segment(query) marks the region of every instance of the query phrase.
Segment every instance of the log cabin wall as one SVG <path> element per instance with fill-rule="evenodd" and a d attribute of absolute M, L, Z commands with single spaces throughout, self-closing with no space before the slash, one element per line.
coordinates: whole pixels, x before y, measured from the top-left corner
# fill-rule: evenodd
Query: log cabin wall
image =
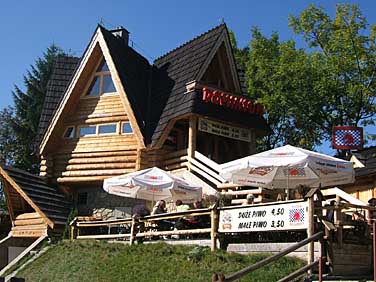
<path fill-rule="evenodd" d="M 354 197 L 360 200 L 366 204 L 368 204 L 368 200 L 376 197 L 376 184 L 375 177 L 376 176 L 372 175 L 371 176 L 363 177 L 362 178 L 356 177 L 356 179 L 355 183 L 341 187 L 344 191 L 348 193 Z"/>
<path fill-rule="evenodd" d="M 123 124 L 128 122 L 128 118 L 119 96 L 114 94 L 97 97 L 81 98 L 76 107 L 64 121 L 65 129 L 74 128 L 74 138 L 66 138 L 62 132 L 60 143 L 53 153 L 45 157 L 42 157 L 41 166 L 41 175 L 50 176 L 60 182 L 76 182 L 99 181 L 109 177 L 135 171 L 136 169 L 138 143 L 134 133 L 123 134 L 121 129 Z M 80 128 L 87 126 L 99 126 L 102 125 L 116 125 L 116 133 L 106 134 L 100 134 L 96 128 L 97 133 L 92 135 L 80 137 Z"/>

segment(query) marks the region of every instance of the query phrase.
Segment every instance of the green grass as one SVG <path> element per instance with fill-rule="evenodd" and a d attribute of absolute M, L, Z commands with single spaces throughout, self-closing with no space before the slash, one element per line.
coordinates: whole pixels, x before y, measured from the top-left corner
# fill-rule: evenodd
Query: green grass
<path fill-rule="evenodd" d="M 169 281 L 190 282 L 211 281 L 212 272 L 222 272 L 227 275 L 239 270 L 243 267 L 250 265 L 264 258 L 264 255 L 251 255 L 247 256 L 219 251 L 212 254 L 208 248 L 185 246 L 173 246 L 162 243 L 129 246 L 121 244 L 91 241 L 77 241 L 64 241 L 56 245 L 17 274 L 17 277 L 24 277 L 28 282 L 35 281 L 67 281 L 71 282 L 102 281 L 127 281 L 132 282 L 145 281 L 150 282 Z M 272 264 L 248 275 L 240 280 L 243 282 L 248 281 L 276 281 L 281 278 L 304 265 L 304 262 L 293 258 L 283 258 Z"/>

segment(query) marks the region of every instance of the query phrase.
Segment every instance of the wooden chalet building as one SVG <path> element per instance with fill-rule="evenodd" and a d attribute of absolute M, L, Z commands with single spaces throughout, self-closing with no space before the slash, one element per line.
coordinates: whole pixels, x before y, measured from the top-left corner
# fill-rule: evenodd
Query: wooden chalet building
<path fill-rule="evenodd" d="M 81 215 L 98 215 L 104 218 L 123 216 L 130 213 L 135 200 L 110 195 L 102 190 L 103 179 L 154 166 L 179 173 L 189 171 L 192 177 L 214 187 L 220 182 L 209 168 L 211 160 L 220 163 L 255 153 L 255 137 L 264 135 L 269 129 L 263 117 L 263 107 L 246 98 L 242 77 L 236 66 L 226 25 L 221 24 L 155 60 L 152 64 L 128 45 L 129 33 L 123 28 L 110 31 L 99 25 L 81 58 L 63 57 L 57 60 L 48 88 L 40 121 L 39 134 L 40 139 L 39 152 L 41 160 L 39 177 L 9 168 L 2 169 L 0 174 L 7 192 L 7 197 L 13 223 L 24 214 L 46 230 L 59 226 L 66 221 L 69 201 L 76 204 Z"/>
<path fill-rule="evenodd" d="M 355 182 L 341 187 L 344 191 L 350 194 L 354 197 L 360 200 L 366 204 L 368 204 L 368 200 L 372 198 L 376 198 L 376 147 L 375 146 L 367 148 L 353 152 L 350 161 L 354 162 L 355 174 Z"/>

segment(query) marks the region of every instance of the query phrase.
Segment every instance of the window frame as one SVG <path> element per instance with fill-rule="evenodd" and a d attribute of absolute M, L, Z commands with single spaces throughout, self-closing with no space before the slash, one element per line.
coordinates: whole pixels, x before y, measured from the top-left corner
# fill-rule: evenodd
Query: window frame
<path fill-rule="evenodd" d="M 96 133 L 97 131 L 97 136 L 115 135 L 116 135 L 120 134 L 119 133 L 118 123 L 116 122 L 112 122 L 114 123 L 109 123 L 97 124 L 97 128 Z M 101 126 L 105 126 L 107 125 L 115 125 L 116 129 L 115 132 L 109 133 L 100 133 L 99 131 L 99 127 Z"/>
<path fill-rule="evenodd" d="M 86 138 L 104 136 L 112 136 L 119 135 L 121 129 L 119 127 L 119 123 L 117 122 L 108 122 L 110 123 L 91 124 L 82 125 L 78 126 L 77 134 L 78 138 Z M 99 133 L 99 128 L 100 126 L 104 126 L 106 125 L 114 125 L 116 126 L 116 130 L 115 132 L 107 133 Z M 95 127 L 95 134 L 86 134 L 88 135 L 81 136 L 80 132 L 81 128 L 85 128 L 83 127 Z"/>
<path fill-rule="evenodd" d="M 72 139 L 76 138 L 76 127 L 74 126 L 66 126 L 63 134 L 63 139 L 71 140 Z M 71 127 L 73 130 L 73 135 L 72 137 L 68 136 L 66 136 L 67 131 L 70 129 Z"/>
<path fill-rule="evenodd" d="M 122 121 L 120 127 L 120 134 L 123 135 L 129 135 L 134 134 L 134 131 L 132 126 L 130 122 L 131 121 Z M 126 122 L 127 123 L 129 124 L 132 131 L 128 133 L 124 133 L 123 130 L 123 126 Z"/>
<path fill-rule="evenodd" d="M 95 69 L 96 71 L 92 73 L 89 80 L 84 89 L 82 96 L 82 98 L 87 99 L 95 98 L 99 98 L 102 96 L 106 96 L 119 95 L 116 89 L 116 87 L 110 71 L 111 70 L 105 71 L 97 71 L 100 65 L 101 67 L 102 63 L 106 63 L 105 59 L 102 57 L 99 61 L 99 63 L 97 64 Z M 115 90 L 115 92 L 111 92 L 103 93 L 103 86 L 104 76 L 107 76 L 105 75 L 109 75 L 114 86 Z M 95 79 L 96 79 L 99 78 L 99 94 L 97 95 L 89 95 L 89 93 L 88 92 L 91 86 Z"/>
<path fill-rule="evenodd" d="M 78 133 L 77 131 L 78 138 L 94 137 L 97 136 L 97 129 L 98 131 L 97 125 L 92 125 L 88 124 L 86 125 L 82 125 L 78 126 Z M 81 136 L 81 133 L 80 132 L 82 128 L 86 128 L 84 127 L 95 127 L 95 133 L 93 134 L 89 134 Z"/>

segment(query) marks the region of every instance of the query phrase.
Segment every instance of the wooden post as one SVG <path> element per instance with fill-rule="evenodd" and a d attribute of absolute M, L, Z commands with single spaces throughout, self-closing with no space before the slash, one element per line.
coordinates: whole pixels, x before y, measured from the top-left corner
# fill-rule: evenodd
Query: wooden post
<path fill-rule="evenodd" d="M 311 196 L 313 197 L 309 197 L 308 200 L 308 222 L 307 237 L 309 238 L 314 235 L 314 195 Z M 307 260 L 308 264 L 309 264 L 313 263 L 314 259 L 314 242 L 312 242 L 308 244 Z"/>
<path fill-rule="evenodd" d="M 70 239 L 73 240 L 75 239 L 75 230 L 76 232 L 75 228 L 75 224 L 74 222 L 71 226 L 70 233 Z"/>
<path fill-rule="evenodd" d="M 188 146 L 188 156 L 192 158 L 194 158 L 194 153 L 196 149 L 197 130 L 197 117 L 195 116 L 191 116 L 189 119 Z"/>
<path fill-rule="evenodd" d="M 212 282 L 223 282 L 225 281 L 225 277 L 223 273 L 213 273 L 212 278 Z"/>
<path fill-rule="evenodd" d="M 321 240 L 323 239 L 319 240 L 320 247 L 319 262 L 319 267 L 318 276 L 319 282 L 322 282 L 323 270 L 323 255 L 324 251 L 323 244 L 323 240 Z"/>
<path fill-rule="evenodd" d="M 376 222 L 374 218 L 372 218 L 372 224 L 373 240 L 373 268 L 374 278 L 374 282 L 376 282 L 376 231 Z"/>
<path fill-rule="evenodd" d="M 136 225 L 137 221 L 135 217 L 132 218 L 131 228 L 130 241 L 130 245 L 133 245 L 136 237 Z"/>
<path fill-rule="evenodd" d="M 211 211 L 211 230 L 210 234 L 211 238 L 211 251 L 215 251 L 216 247 L 216 243 L 218 227 L 218 211 L 216 206 L 214 206 Z"/>
<path fill-rule="evenodd" d="M 340 248 L 342 248 L 343 242 L 343 238 L 342 219 L 342 213 L 340 207 L 340 198 L 337 194 L 336 199 L 336 201 L 334 215 L 334 222 L 337 229 L 336 232 L 338 244 L 339 244 Z"/>

